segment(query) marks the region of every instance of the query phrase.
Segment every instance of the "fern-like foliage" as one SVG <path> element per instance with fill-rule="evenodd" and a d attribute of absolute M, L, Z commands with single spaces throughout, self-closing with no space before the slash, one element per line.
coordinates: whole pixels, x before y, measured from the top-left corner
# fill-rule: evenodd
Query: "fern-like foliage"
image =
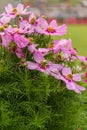
<path fill-rule="evenodd" d="M 2 48 L 0 51 L 0 97 L 1 101 L 0 106 L 0 117 L 1 119 L 0 124 L 1 130 L 81 130 L 87 130 L 87 99 L 86 90 L 83 96 L 83 94 L 78 96 L 76 93 L 66 90 L 65 86 L 62 82 L 57 80 L 52 77 L 47 77 L 46 75 L 36 71 L 30 71 L 25 68 L 26 67 L 21 67 L 17 65 L 18 59 L 14 56 L 8 52 L 3 53 L 5 52 Z"/>

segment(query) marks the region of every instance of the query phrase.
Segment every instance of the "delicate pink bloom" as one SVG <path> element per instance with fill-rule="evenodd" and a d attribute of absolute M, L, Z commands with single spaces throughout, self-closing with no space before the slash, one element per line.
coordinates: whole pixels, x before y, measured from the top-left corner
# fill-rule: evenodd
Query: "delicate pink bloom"
<path fill-rule="evenodd" d="M 17 34 L 14 34 L 14 41 L 17 45 L 18 48 L 23 48 L 27 46 L 29 42 L 28 39 L 23 36 L 24 35 L 19 34 L 15 33 Z"/>
<path fill-rule="evenodd" d="M 34 31 L 34 29 L 33 29 L 31 24 L 26 20 L 24 20 L 19 23 L 20 28 L 22 28 L 24 34 L 32 34 Z"/>
<path fill-rule="evenodd" d="M 34 53 L 37 49 L 35 48 L 39 45 L 33 43 L 32 44 L 28 44 L 28 48 L 29 52 Z"/>
<path fill-rule="evenodd" d="M 0 18 L 0 23 L 3 25 L 9 23 L 11 19 L 9 16 L 4 16 Z"/>
<path fill-rule="evenodd" d="M 44 56 L 48 54 L 49 53 L 49 49 L 47 48 L 38 48 L 38 51 L 42 53 L 43 55 Z"/>
<path fill-rule="evenodd" d="M 37 24 L 37 20 L 35 15 L 33 14 L 35 13 L 31 13 L 29 16 L 28 20 L 31 25 L 36 25 Z"/>
<path fill-rule="evenodd" d="M 57 21 L 56 20 L 52 20 L 49 25 L 46 20 L 42 18 L 43 19 L 38 19 L 40 20 L 38 21 L 43 23 L 38 23 L 39 27 L 38 25 L 37 30 L 39 33 L 42 33 L 46 35 L 55 35 L 60 36 L 66 34 L 66 25 L 65 24 L 60 26 L 57 25 Z"/>
<path fill-rule="evenodd" d="M 81 81 L 81 75 L 79 74 L 72 74 L 71 68 L 63 68 L 62 71 L 63 78 L 62 79 L 66 84 L 67 89 L 72 90 L 73 90 L 77 93 L 82 93 L 79 91 L 84 91 L 85 89 L 85 88 L 75 83 L 75 82 L 80 81 Z"/>
<path fill-rule="evenodd" d="M 87 83 L 87 79 L 86 78 L 85 83 Z"/>
<path fill-rule="evenodd" d="M 23 59 L 27 56 L 26 55 L 21 48 L 17 48 L 15 51 L 16 54 L 18 58 Z"/>
<path fill-rule="evenodd" d="M 61 51 L 64 52 L 68 52 L 66 50 L 67 40 L 65 39 L 60 39 L 62 40 L 58 40 L 54 41 L 54 45 L 53 50 L 55 54 Z"/>
<path fill-rule="evenodd" d="M 85 77 L 87 77 L 87 71 L 85 74 Z"/>
<path fill-rule="evenodd" d="M 23 34 L 24 32 L 24 30 L 20 27 L 19 29 L 16 25 L 12 26 L 14 27 L 10 26 L 5 30 L 8 32 L 13 35 L 13 34 L 18 33 L 19 34 Z"/>
<path fill-rule="evenodd" d="M 36 62 L 36 63 L 28 61 L 27 60 L 27 65 L 28 69 L 31 69 L 38 70 L 47 74 L 51 74 L 49 73 L 54 72 L 52 73 L 57 72 L 62 68 L 62 66 L 57 64 L 53 64 L 53 63 L 48 61 L 44 59 L 43 55 L 38 51 L 37 50 L 34 54 L 34 59 Z"/>
<path fill-rule="evenodd" d="M 77 58 L 81 61 L 85 63 L 87 63 L 87 57 L 82 56 L 78 55 Z"/>
<path fill-rule="evenodd" d="M 2 45 L 6 47 L 8 50 L 9 48 L 9 46 L 11 42 L 13 39 L 12 35 L 9 33 L 7 32 L 3 35 L 1 35 L 2 41 Z"/>
<path fill-rule="evenodd" d="M 72 42 L 70 38 L 68 41 L 67 39 L 67 45 L 66 45 L 68 53 L 68 54 L 75 55 L 77 54 L 77 50 L 76 49 L 72 47 Z"/>
<path fill-rule="evenodd" d="M 29 14 L 29 12 L 27 12 L 28 6 L 24 9 L 24 5 L 20 3 L 17 5 L 18 6 L 14 8 L 11 4 L 8 4 L 5 8 L 5 9 L 7 16 L 10 16 L 11 18 L 15 18 L 16 16 L 21 15 Z"/>

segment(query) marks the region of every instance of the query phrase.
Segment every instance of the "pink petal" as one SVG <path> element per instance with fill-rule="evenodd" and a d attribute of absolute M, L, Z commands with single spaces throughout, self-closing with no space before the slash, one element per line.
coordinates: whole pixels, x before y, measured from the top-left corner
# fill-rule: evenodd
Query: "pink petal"
<path fill-rule="evenodd" d="M 51 72 L 53 72 L 57 73 L 63 68 L 62 65 L 58 64 L 49 63 L 48 65 L 51 67 L 49 67 Z"/>
<path fill-rule="evenodd" d="M 22 13 L 24 6 L 23 4 L 19 3 L 16 8 L 17 8 L 18 12 L 18 13 Z"/>
<path fill-rule="evenodd" d="M 34 53 L 36 50 L 37 45 L 35 44 L 30 44 L 32 45 L 28 45 L 28 50 L 32 53 Z"/>
<path fill-rule="evenodd" d="M 75 86 L 74 82 L 67 82 L 66 85 L 67 89 L 72 90 L 76 89 L 75 88 Z"/>
<path fill-rule="evenodd" d="M 44 59 L 44 58 L 41 52 L 37 51 L 35 51 L 34 54 L 34 59 L 37 63 L 41 63 Z"/>
<path fill-rule="evenodd" d="M 19 59 L 20 58 L 22 59 L 26 57 L 25 53 L 21 50 L 23 49 L 17 48 L 15 52 Z"/>
<path fill-rule="evenodd" d="M 49 25 L 50 26 L 54 28 L 57 28 L 57 21 L 56 20 L 52 20 Z"/>
<path fill-rule="evenodd" d="M 56 73 L 58 74 L 52 72 L 49 74 L 59 80 L 62 80 L 62 75 L 61 77 L 60 73 Z"/>
<path fill-rule="evenodd" d="M 71 68 L 63 68 L 62 70 L 62 74 L 65 76 L 67 76 L 67 75 L 72 73 Z"/>
<path fill-rule="evenodd" d="M 66 34 L 67 30 L 67 26 L 64 24 L 62 25 L 57 28 L 57 32 L 59 36 Z"/>
<path fill-rule="evenodd" d="M 37 69 L 38 65 L 37 63 L 32 63 L 34 62 L 27 61 L 27 68 L 32 70 Z"/>
<path fill-rule="evenodd" d="M 11 13 L 13 8 L 11 4 L 8 4 L 5 8 L 5 9 L 8 15 L 9 14 Z"/>
<path fill-rule="evenodd" d="M 13 39 L 13 37 L 8 33 L 6 33 L 0 37 L 2 37 L 2 45 L 6 47 L 7 49 L 9 46 L 9 45 Z"/>
<path fill-rule="evenodd" d="M 79 74 L 73 74 L 73 80 L 76 81 L 81 81 L 81 75 Z"/>
<path fill-rule="evenodd" d="M 75 86 L 75 89 L 73 90 L 77 93 L 82 93 L 79 91 L 84 91 L 86 89 L 84 87 L 79 85 L 75 83 L 74 82 Z"/>
<path fill-rule="evenodd" d="M 45 48 L 40 48 L 37 50 L 43 54 L 43 56 L 44 56 L 48 54 L 49 50 Z"/>
<path fill-rule="evenodd" d="M 14 40 L 16 43 L 18 47 L 19 48 L 23 48 L 27 46 L 28 44 L 28 39 L 23 36 L 24 35 L 19 34 L 15 34 L 14 36 Z"/>
<path fill-rule="evenodd" d="M 48 26 L 48 25 L 47 21 L 43 18 L 39 18 L 38 20 L 38 24 L 42 29 L 42 30 L 47 28 Z"/>
<path fill-rule="evenodd" d="M 83 56 L 78 55 L 77 58 L 81 61 L 85 63 L 87 63 L 87 58 Z"/>

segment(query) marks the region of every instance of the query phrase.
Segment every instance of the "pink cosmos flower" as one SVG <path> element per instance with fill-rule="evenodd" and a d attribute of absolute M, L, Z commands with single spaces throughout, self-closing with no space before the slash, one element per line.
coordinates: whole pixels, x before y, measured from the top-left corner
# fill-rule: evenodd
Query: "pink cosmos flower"
<path fill-rule="evenodd" d="M 78 55 L 77 58 L 81 61 L 85 63 L 87 63 L 87 57 L 82 56 Z"/>
<path fill-rule="evenodd" d="M 32 28 L 32 26 L 28 21 L 24 20 L 19 23 L 20 28 L 22 28 L 24 34 L 32 34 L 34 32 L 34 28 Z"/>
<path fill-rule="evenodd" d="M 62 65 L 54 64 L 52 62 L 48 62 L 47 59 L 46 61 L 42 54 L 38 51 L 37 50 L 34 54 L 34 59 L 36 62 L 37 63 L 33 62 L 27 61 L 27 68 L 33 70 L 38 70 L 47 74 L 50 74 L 52 72 L 58 72 L 62 67 Z"/>
<path fill-rule="evenodd" d="M 12 26 L 14 27 L 10 26 L 5 30 L 8 32 L 13 35 L 17 33 L 19 34 L 23 34 L 24 32 L 24 30 L 20 27 L 19 27 L 16 25 Z"/>
<path fill-rule="evenodd" d="M 12 18 L 14 18 L 19 15 L 22 15 L 29 14 L 29 12 L 27 12 L 28 6 L 24 9 L 24 5 L 20 3 L 17 5 L 18 6 L 14 8 L 12 5 L 13 4 L 9 4 L 5 7 L 6 15 Z"/>
<path fill-rule="evenodd" d="M 3 35 L 1 35 L 2 41 L 2 45 L 8 49 L 9 49 L 9 46 L 11 42 L 13 39 L 12 35 L 9 33 L 7 32 Z"/>
<path fill-rule="evenodd" d="M 11 19 L 9 16 L 4 16 L 0 18 L 0 23 L 3 25 L 9 23 Z"/>
<path fill-rule="evenodd" d="M 62 71 L 62 75 L 63 75 L 62 79 L 66 84 L 67 89 L 72 90 L 73 90 L 77 93 L 82 93 L 79 91 L 84 91 L 85 89 L 85 88 L 75 83 L 78 81 L 81 81 L 81 75 L 77 73 L 78 74 L 72 74 L 71 68 L 63 68 Z"/>
<path fill-rule="evenodd" d="M 26 57 L 26 55 L 21 48 L 17 48 L 15 51 L 16 54 L 18 58 L 23 59 L 27 58 Z"/>
<path fill-rule="evenodd" d="M 29 52 L 34 53 L 37 49 L 35 48 L 39 45 L 32 43 L 33 44 L 29 43 L 28 46 L 28 48 Z"/>
<path fill-rule="evenodd" d="M 49 25 L 46 20 L 43 18 L 42 18 L 38 20 L 38 26 L 36 30 L 39 32 L 37 33 L 42 33 L 46 35 L 51 35 L 60 36 L 66 34 L 67 28 L 66 30 L 66 25 L 64 24 L 60 26 L 57 25 L 57 21 L 56 20 L 52 20 Z"/>
<path fill-rule="evenodd" d="M 24 35 L 19 34 L 15 33 L 17 34 L 14 34 L 14 41 L 17 45 L 18 48 L 23 48 L 27 46 L 29 42 L 27 38 L 24 37 Z"/>

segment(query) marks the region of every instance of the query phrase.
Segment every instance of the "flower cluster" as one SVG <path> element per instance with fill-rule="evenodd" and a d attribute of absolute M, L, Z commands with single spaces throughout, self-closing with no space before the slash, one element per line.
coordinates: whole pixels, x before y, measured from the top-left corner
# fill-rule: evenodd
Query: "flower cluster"
<path fill-rule="evenodd" d="M 10 4 L 8 4 L 5 8 L 5 12 L 0 15 L 0 35 L 2 43 L 0 44 L 3 46 L 11 52 L 11 53 L 16 54 L 19 59 L 20 59 L 21 65 L 25 65 L 29 70 L 36 70 L 52 76 L 59 80 L 63 81 L 66 85 L 66 88 L 70 90 L 74 90 L 76 93 L 80 93 L 85 90 L 85 88 L 76 83 L 82 80 L 81 78 L 81 74 L 77 71 L 75 71 L 75 66 L 73 63 L 77 60 L 79 60 L 85 63 L 87 63 L 87 58 L 83 56 L 78 55 L 76 49 L 72 47 L 72 43 L 71 39 L 63 39 L 53 40 L 54 36 L 61 36 L 66 34 L 67 30 L 67 28 L 65 24 L 58 26 L 57 22 L 54 18 L 49 24 L 46 19 L 42 16 L 36 17 L 33 12 L 27 11 L 28 7 L 24 8 L 23 4 L 18 4 L 15 8 Z"/>

